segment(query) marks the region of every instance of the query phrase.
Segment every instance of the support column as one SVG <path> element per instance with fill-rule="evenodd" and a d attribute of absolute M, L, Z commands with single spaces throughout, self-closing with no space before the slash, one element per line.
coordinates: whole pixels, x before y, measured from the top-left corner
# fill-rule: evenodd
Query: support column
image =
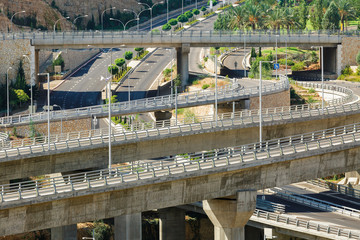
<path fill-rule="evenodd" d="M 176 48 L 177 58 L 177 71 L 180 76 L 182 87 L 183 89 L 187 84 L 188 86 L 189 74 L 189 60 L 190 44 L 182 44 L 182 47 L 178 48 Z"/>
<path fill-rule="evenodd" d="M 59 227 L 51 228 L 51 240 L 77 240 L 77 224 L 74 224 L 72 225 L 63 226 Z"/>
<path fill-rule="evenodd" d="M 169 111 L 156 111 L 158 112 L 154 112 L 155 117 L 157 126 L 158 127 L 170 126 L 170 120 L 172 116 L 172 113 Z M 160 122 L 163 121 L 165 122 Z"/>
<path fill-rule="evenodd" d="M 159 239 L 161 240 L 165 240 L 169 239 L 174 240 L 184 240 L 185 238 L 185 211 L 181 209 L 173 207 L 169 208 L 163 209 L 158 210 L 160 219 L 159 224 Z"/>
<path fill-rule="evenodd" d="M 337 61 L 337 48 L 331 47 L 324 47 L 324 72 L 329 73 L 336 73 Z M 321 59 L 321 56 L 320 57 Z"/>
<path fill-rule="evenodd" d="M 39 72 L 39 54 L 40 50 L 39 49 L 35 49 L 35 60 L 34 58 L 35 63 L 35 67 L 34 71 L 35 77 L 35 83 L 38 84 L 39 80 L 38 74 Z"/>
<path fill-rule="evenodd" d="M 142 238 L 142 222 L 141 213 L 134 213 L 136 214 L 125 215 L 119 216 L 114 218 L 114 240 L 141 240 Z"/>
<path fill-rule="evenodd" d="M 214 240 L 245 240 L 245 234 L 244 227 L 253 213 L 256 207 L 256 190 L 242 190 L 237 192 L 235 199 L 227 198 L 221 199 L 203 200 L 203 208 L 205 212 L 211 221 L 214 225 Z"/>

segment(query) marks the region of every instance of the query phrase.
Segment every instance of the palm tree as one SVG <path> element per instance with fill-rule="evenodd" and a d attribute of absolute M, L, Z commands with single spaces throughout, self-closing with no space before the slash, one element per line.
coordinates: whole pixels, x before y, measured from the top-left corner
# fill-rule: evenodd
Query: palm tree
<path fill-rule="evenodd" d="M 355 12 L 353 7 L 349 1 L 350 0 L 338 0 L 337 4 L 336 2 L 339 12 L 340 15 L 341 27 L 344 32 L 344 27 L 345 21 L 347 21 L 349 17 L 350 17 L 354 16 Z"/>
<path fill-rule="evenodd" d="M 285 25 L 284 24 L 284 18 L 285 20 L 284 12 L 285 11 L 281 10 L 285 8 L 279 9 L 281 8 L 276 8 L 276 9 L 269 11 L 267 16 L 266 17 L 266 23 L 265 25 L 276 30 L 280 30 L 281 26 Z"/>
<path fill-rule="evenodd" d="M 245 9 L 241 6 L 236 6 L 238 7 L 233 8 L 229 11 L 229 15 L 231 16 L 229 24 L 230 29 L 239 29 L 239 30 L 243 28 L 244 24 Z"/>
<path fill-rule="evenodd" d="M 264 12 L 260 9 L 259 5 L 256 5 L 252 4 L 252 1 L 248 1 L 244 6 L 246 10 L 245 13 L 245 18 L 244 27 L 249 26 L 254 30 L 257 28 L 261 27 L 263 23 L 263 18 Z"/>

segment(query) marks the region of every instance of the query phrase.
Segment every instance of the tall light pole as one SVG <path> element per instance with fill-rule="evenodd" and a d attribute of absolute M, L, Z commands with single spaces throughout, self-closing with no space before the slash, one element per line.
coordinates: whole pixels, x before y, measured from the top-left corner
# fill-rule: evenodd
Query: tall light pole
<path fill-rule="evenodd" d="M 145 11 L 149 10 L 150 9 L 145 9 L 141 11 L 138 13 L 137 14 L 134 10 L 128 9 L 124 9 L 124 11 L 129 11 L 134 13 L 136 17 L 137 23 L 137 31 L 139 31 L 139 26 L 140 14 Z"/>
<path fill-rule="evenodd" d="M 170 0 L 166 0 L 167 2 L 167 23 L 169 20 L 169 2 L 168 1 Z"/>
<path fill-rule="evenodd" d="M 273 61 L 259 61 L 260 74 L 259 85 L 259 138 L 260 146 L 261 148 L 262 138 L 262 63 L 265 62 L 273 63 Z"/>
<path fill-rule="evenodd" d="M 245 30 L 244 32 L 244 60 L 246 56 L 246 39 Z M 246 77 L 246 66 L 242 66 L 244 67 L 244 77 Z"/>
<path fill-rule="evenodd" d="M 63 124 L 62 123 L 63 113 L 62 109 L 63 111 L 62 107 L 56 104 L 54 104 L 53 107 L 59 107 L 61 111 L 61 137 L 63 133 Z"/>
<path fill-rule="evenodd" d="M 142 3 L 138 2 L 139 5 L 144 5 L 148 7 L 148 10 L 150 10 L 150 31 L 152 31 L 152 13 L 153 7 L 157 5 L 158 4 L 163 4 L 164 2 L 162 1 L 160 2 L 158 2 L 154 4 L 151 6 L 150 6 L 146 3 Z"/>
<path fill-rule="evenodd" d="M 124 29 L 126 29 L 126 25 L 131 22 L 134 21 L 139 21 L 139 18 L 134 18 L 136 19 L 129 20 L 129 21 L 125 23 Z"/>
<path fill-rule="evenodd" d="M 287 38 L 285 43 L 286 49 L 286 65 L 285 76 L 287 77 L 288 76 L 287 72 L 288 64 L 288 59 L 287 50 L 288 52 L 287 45 L 287 40 L 288 42 Z"/>
<path fill-rule="evenodd" d="M 324 113 L 324 67 L 323 50 L 323 46 L 319 46 L 320 50 L 320 54 L 321 68 L 321 74 L 322 90 L 322 113 Z M 314 48 L 314 46 L 310 47 L 313 48 Z"/>
<path fill-rule="evenodd" d="M 9 80 L 8 82 L 9 70 L 14 68 L 10 67 L 7 69 L 7 117 L 9 117 Z"/>
<path fill-rule="evenodd" d="M 109 154 L 108 162 L 109 174 L 110 172 L 112 163 L 111 142 L 111 94 L 112 96 L 111 89 L 111 82 L 112 76 L 105 78 L 101 76 L 101 81 L 103 81 L 105 80 L 108 85 L 109 98 L 108 99 L 108 112 L 109 130 Z"/>
<path fill-rule="evenodd" d="M 214 58 L 215 64 L 215 117 L 216 127 L 218 124 L 218 100 L 217 93 L 218 95 L 217 90 L 217 61 L 218 61 L 217 57 L 218 49 L 216 49 Z"/>
<path fill-rule="evenodd" d="M 55 22 L 53 27 L 54 33 L 55 35 L 56 29 L 56 25 L 59 21 L 71 18 L 69 17 L 64 17 L 66 18 L 61 18 L 56 21 Z"/>
<path fill-rule="evenodd" d="M 104 10 L 103 11 L 101 14 L 102 28 L 102 32 L 104 29 L 104 23 L 103 16 L 105 12 L 109 10 L 113 10 L 117 8 L 115 7 L 111 7 L 113 8 L 109 8 Z"/>
<path fill-rule="evenodd" d="M 182 14 L 184 14 L 184 0 L 182 0 Z"/>
<path fill-rule="evenodd" d="M 47 113 L 48 117 L 47 119 L 48 135 L 48 150 L 50 150 L 50 80 L 49 73 L 38 73 L 38 76 L 42 75 L 46 75 L 47 77 L 47 107 L 48 115 Z"/>
<path fill-rule="evenodd" d="M 82 18 L 87 18 L 88 17 L 87 13 L 86 15 L 76 17 L 73 22 L 74 27 L 76 28 L 76 24 L 75 26 L 77 19 Z"/>
<path fill-rule="evenodd" d="M 13 17 L 18 14 L 27 12 L 25 11 L 21 11 L 14 13 L 11 18 L 10 20 L 11 22 L 11 32 L 13 32 Z"/>
<path fill-rule="evenodd" d="M 123 31 L 125 31 L 125 26 L 122 21 L 118 19 L 110 18 L 110 21 L 116 21 L 122 24 L 123 28 Z"/>
<path fill-rule="evenodd" d="M 276 39 L 276 57 L 275 63 L 277 64 L 278 59 L 277 58 L 278 58 L 277 53 L 277 42 L 279 35 L 275 35 Z M 278 68 L 276 68 L 276 81 L 278 78 Z"/>
<path fill-rule="evenodd" d="M 31 74 L 30 85 L 30 91 L 31 95 L 30 100 L 31 100 L 30 107 L 30 115 L 32 115 L 33 111 L 33 87 L 34 83 L 33 76 L 35 75 Z M 24 59 L 25 57 L 29 62 L 30 65 L 31 63 L 30 59 L 28 55 L 23 55 Z"/>

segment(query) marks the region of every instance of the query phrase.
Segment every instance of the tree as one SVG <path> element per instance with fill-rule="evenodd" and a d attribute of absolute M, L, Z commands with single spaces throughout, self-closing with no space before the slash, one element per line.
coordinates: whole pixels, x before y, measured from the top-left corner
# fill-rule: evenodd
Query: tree
<path fill-rule="evenodd" d="M 179 15 L 177 18 L 178 22 L 184 23 L 188 21 L 188 18 L 183 14 Z"/>
<path fill-rule="evenodd" d="M 144 52 L 144 48 L 136 47 L 138 48 L 133 49 L 137 52 L 137 56 L 139 56 Z"/>
<path fill-rule="evenodd" d="M 230 26 L 231 16 L 232 15 L 224 13 L 226 14 L 219 14 L 218 18 L 215 20 L 214 25 L 214 30 L 231 30 L 232 28 Z"/>
<path fill-rule="evenodd" d="M 61 54 L 59 54 L 57 58 L 53 61 L 53 66 L 61 66 L 62 71 L 65 65 L 64 60 Z"/>
<path fill-rule="evenodd" d="M 118 74 L 119 69 L 118 68 L 116 65 L 112 64 L 113 65 L 108 66 L 108 70 L 111 75 L 115 75 Z"/>
<path fill-rule="evenodd" d="M 193 17 L 193 13 L 190 11 L 188 11 L 184 13 L 187 18 L 190 19 Z"/>
<path fill-rule="evenodd" d="M 322 28 L 325 29 L 330 30 L 339 29 L 340 16 L 339 13 L 338 9 L 334 2 L 331 2 L 331 3 L 324 16 L 322 22 Z"/>
<path fill-rule="evenodd" d="M 26 83 L 24 70 L 23 68 L 23 64 L 21 60 L 20 60 L 15 83 L 14 86 L 15 89 L 21 89 L 25 91 L 29 90 L 27 88 L 27 87 Z"/>
<path fill-rule="evenodd" d="M 360 64 L 360 51 L 359 51 L 356 57 L 356 61 L 359 66 Z"/>
<path fill-rule="evenodd" d="M 194 15 L 199 15 L 200 13 L 201 12 L 197 9 L 193 9 L 192 12 Z"/>
<path fill-rule="evenodd" d="M 163 25 L 162 28 L 163 31 L 168 31 L 172 29 L 171 25 L 168 23 L 167 23 Z"/>
<path fill-rule="evenodd" d="M 306 5 L 305 0 L 301 0 L 301 2 L 299 8 L 299 18 L 300 16 L 299 26 L 301 29 L 305 29 L 306 27 L 308 16 L 308 9 Z"/>
<path fill-rule="evenodd" d="M 170 19 L 168 23 L 172 26 L 178 25 L 176 24 L 179 22 L 175 19 Z"/>
<path fill-rule="evenodd" d="M 203 8 L 202 6 L 200 10 L 203 12 L 205 12 L 207 10 L 205 6 L 203 6 Z"/>
<path fill-rule="evenodd" d="M 229 24 L 230 29 L 239 30 L 243 28 L 245 19 L 244 9 L 242 6 L 238 6 L 236 7 L 231 7 L 229 11 L 229 15 L 230 21 L 226 20 L 230 23 Z"/>
<path fill-rule="evenodd" d="M 324 14 L 324 9 L 326 9 L 326 4 L 325 0 L 316 0 L 311 12 L 311 18 L 310 18 L 312 25 L 315 29 L 320 30 L 322 27 L 322 21 Z"/>
<path fill-rule="evenodd" d="M 115 64 L 119 69 L 120 67 L 122 72 L 123 71 L 123 67 L 126 62 L 124 58 L 117 58 L 119 59 L 115 59 Z"/>
<path fill-rule="evenodd" d="M 251 52 L 251 58 L 256 58 L 257 56 L 256 52 L 254 47 L 252 47 Z"/>
<path fill-rule="evenodd" d="M 131 60 L 133 57 L 133 52 L 129 51 L 126 51 L 124 54 L 125 59 L 127 60 Z"/>
<path fill-rule="evenodd" d="M 26 102 L 30 99 L 28 95 L 23 91 L 25 90 L 20 89 L 16 89 L 14 90 L 17 96 L 18 101 L 19 101 L 21 107 L 21 103 Z"/>
<path fill-rule="evenodd" d="M 96 240 L 108 240 L 110 239 L 112 234 L 111 227 L 109 225 L 103 224 L 105 223 L 101 220 L 99 221 L 95 221 L 94 224 L 94 236 Z"/>
<path fill-rule="evenodd" d="M 259 52 L 258 56 L 261 57 L 262 57 L 261 47 L 259 47 Z"/>
<path fill-rule="evenodd" d="M 338 0 L 336 4 L 337 4 L 338 9 L 340 17 L 341 24 L 341 28 L 344 32 L 345 21 L 346 21 L 351 17 L 356 16 L 355 13 L 355 7 L 351 3 L 349 0 Z M 357 1 L 360 2 L 359 0 Z"/>

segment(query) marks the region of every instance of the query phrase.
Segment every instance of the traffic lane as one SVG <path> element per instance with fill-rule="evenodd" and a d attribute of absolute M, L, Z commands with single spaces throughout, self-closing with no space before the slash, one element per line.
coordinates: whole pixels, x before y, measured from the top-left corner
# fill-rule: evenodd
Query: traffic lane
<path fill-rule="evenodd" d="M 163 69 L 168 65 L 174 55 L 173 50 L 170 50 L 159 48 L 152 53 L 145 61 L 141 62 L 134 72 L 124 81 L 116 92 L 117 97 L 118 101 L 128 101 L 128 92 L 130 88 L 130 94 L 131 100 L 144 98 L 149 96 L 147 94 L 148 90 L 153 83 L 156 84 L 158 83 L 154 82 L 158 76 L 162 74 Z"/>
<path fill-rule="evenodd" d="M 202 74 L 208 74 L 204 70 L 199 67 L 201 64 L 200 58 L 201 58 L 204 56 L 200 56 L 202 51 L 203 51 L 203 48 L 192 48 L 190 49 L 189 58 L 189 73 L 197 75 Z"/>
<path fill-rule="evenodd" d="M 340 80 L 333 80 L 329 81 L 326 81 L 325 84 L 336 85 L 343 86 L 341 87 L 346 87 L 352 90 L 353 90 L 354 94 L 359 95 L 360 97 L 360 83 L 358 82 L 352 82 Z"/>
<path fill-rule="evenodd" d="M 291 202 L 281 198 L 277 197 L 274 195 L 266 195 L 266 200 L 276 203 L 285 205 L 286 209 L 285 214 L 295 217 L 299 219 L 321 223 L 325 225 L 337 226 L 341 226 L 344 228 L 351 230 L 359 230 L 360 220 L 353 218 L 330 212 L 326 212 L 313 208 L 299 204 Z"/>

